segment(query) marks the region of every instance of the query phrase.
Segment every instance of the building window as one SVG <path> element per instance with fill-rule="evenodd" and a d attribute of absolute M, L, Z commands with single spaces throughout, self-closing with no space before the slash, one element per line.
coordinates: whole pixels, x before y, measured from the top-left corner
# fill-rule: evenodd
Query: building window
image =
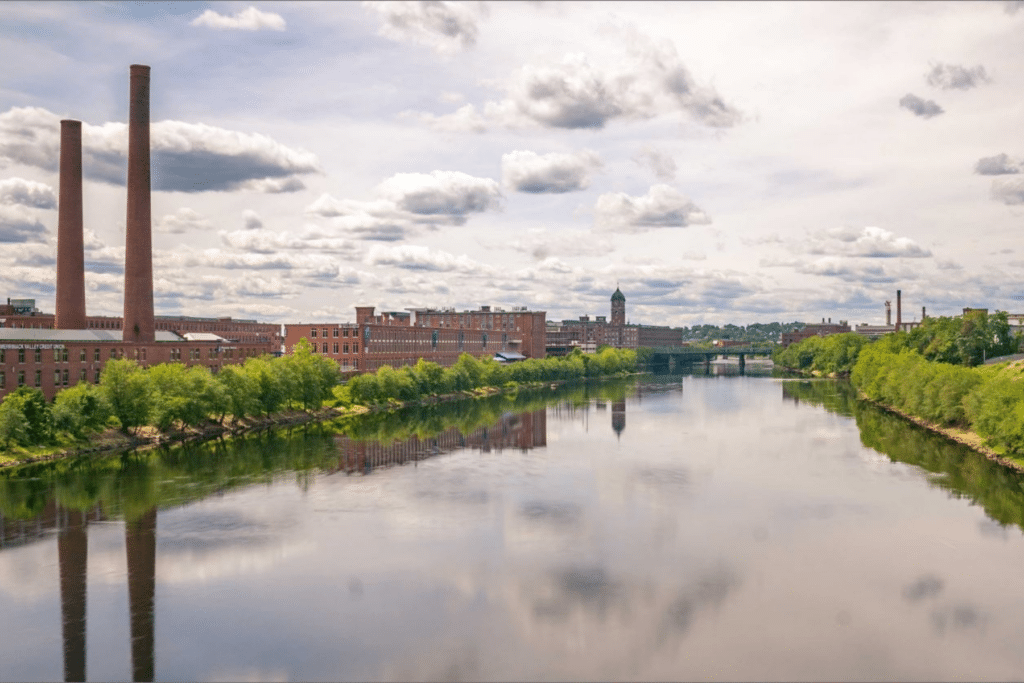
<path fill-rule="evenodd" d="M 95 371 L 95 377 L 94 381 L 96 385 L 100 383 L 100 375 L 101 371 L 98 367 Z"/>
<path fill-rule="evenodd" d="M 68 363 L 69 359 L 69 351 L 66 347 L 61 350 L 61 356 L 62 362 Z"/>
<path fill-rule="evenodd" d="M 4 372 L 0 370 L 0 389 L 4 388 L 6 385 L 6 376 Z"/>
<path fill-rule="evenodd" d="M 317 353 L 318 349 L 318 345 L 315 341 L 313 344 L 312 342 L 311 349 L 312 353 Z"/>
<path fill-rule="evenodd" d="M 0 349 L 0 363 L 4 363 L 5 361 L 5 351 L 4 349 Z"/>
<path fill-rule="evenodd" d="M 359 368 L 359 364 L 358 359 L 354 359 L 353 362 L 353 367 L 354 369 L 358 369 Z"/>
<path fill-rule="evenodd" d="M 35 370 L 35 387 L 41 387 L 42 383 L 42 370 Z"/>
<path fill-rule="evenodd" d="M 80 362 L 86 362 L 87 360 L 87 352 L 84 348 L 80 350 Z"/>
<path fill-rule="evenodd" d="M 316 338 L 317 336 L 317 329 L 315 328 L 311 328 L 311 335 L 310 333 L 311 338 Z"/>
<path fill-rule="evenodd" d="M 337 342 L 333 343 L 333 354 L 337 355 L 339 352 L 339 345 Z M 337 330 L 334 331 L 337 332 Z"/>
<path fill-rule="evenodd" d="M 64 386 L 68 386 L 69 384 L 69 375 L 70 371 L 68 369 L 64 369 L 63 371 L 62 378 L 62 385 Z"/>
<path fill-rule="evenodd" d="M 81 368 L 79 374 L 79 382 L 85 382 L 87 379 L 87 372 L 86 368 Z"/>
<path fill-rule="evenodd" d="M 343 337 L 349 337 L 349 330 L 350 329 L 347 328 L 343 329 Z"/>
<path fill-rule="evenodd" d="M 61 376 L 60 370 L 54 370 L 54 387 L 59 386 L 60 382 Z"/>
<path fill-rule="evenodd" d="M 323 338 L 327 338 L 328 336 L 328 328 L 323 328 L 322 331 L 322 336 Z"/>
<path fill-rule="evenodd" d="M 147 360 L 147 348 L 143 347 L 140 352 L 141 359 L 143 360 Z"/>
<path fill-rule="evenodd" d="M 19 370 L 18 373 L 18 386 L 24 386 L 25 382 L 25 374 L 24 370 Z"/>
<path fill-rule="evenodd" d="M 352 349 L 352 353 L 359 353 L 359 345 L 354 343 Z"/>
<path fill-rule="evenodd" d="M 336 339 L 339 335 L 339 330 L 338 328 L 334 328 L 333 331 L 333 335 Z"/>
<path fill-rule="evenodd" d="M 111 348 L 109 354 L 109 358 L 114 360 L 117 356 L 117 352 L 116 348 Z"/>
<path fill-rule="evenodd" d="M 42 351 L 39 347 L 34 350 L 34 362 L 38 364 L 42 362 Z"/>
<path fill-rule="evenodd" d="M 99 348 L 95 348 L 94 351 L 94 361 L 98 362 L 99 360 L 100 362 L 101 355 L 101 351 Z"/>

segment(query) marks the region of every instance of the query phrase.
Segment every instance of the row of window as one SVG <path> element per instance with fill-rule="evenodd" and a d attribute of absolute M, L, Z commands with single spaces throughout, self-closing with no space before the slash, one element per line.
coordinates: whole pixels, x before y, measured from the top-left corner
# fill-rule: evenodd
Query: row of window
<path fill-rule="evenodd" d="M 358 337 L 358 332 L 356 328 L 340 328 L 335 327 L 333 330 L 333 337 L 350 337 L 350 329 L 352 330 L 351 337 Z M 310 338 L 318 338 L 318 328 L 310 328 Z M 329 328 L 325 327 L 320 328 L 322 338 L 328 338 Z"/>
<path fill-rule="evenodd" d="M 235 357 L 236 348 L 219 349 L 215 347 L 208 347 L 208 359 L 214 359 L 220 357 L 230 359 Z M 69 352 L 67 348 L 60 349 L 56 347 L 53 351 L 53 362 L 58 363 L 69 363 Z M 143 361 L 148 360 L 147 347 L 138 347 L 129 349 L 129 356 L 134 359 Z M 122 358 L 126 357 L 125 348 L 109 348 L 109 359 Z M 36 348 L 31 350 L 34 364 L 39 364 L 43 362 L 43 349 Z M 240 357 L 245 358 L 258 355 L 256 348 L 238 349 Z M 24 364 L 28 355 L 26 349 L 16 349 L 17 364 Z M 190 348 L 189 353 L 189 360 L 201 360 L 201 348 Z M 86 348 L 79 349 L 78 358 L 80 362 L 88 362 L 90 354 Z M 170 361 L 181 360 L 181 348 L 171 348 Z M 101 360 L 101 348 L 93 348 L 92 360 L 97 362 Z M 0 349 L 0 365 L 6 362 L 7 349 Z M 357 344 L 355 353 L 359 351 Z"/>
<path fill-rule="evenodd" d="M 69 386 L 71 374 L 69 369 L 62 370 L 54 370 L 54 375 L 53 386 L 58 387 L 65 387 Z M 16 386 L 20 387 L 26 384 L 26 370 L 18 370 L 16 375 L 17 381 Z M 43 370 L 34 370 L 34 387 L 42 387 Z M 78 382 L 88 381 L 88 372 L 87 368 L 80 368 L 78 375 Z M 0 369 L 0 389 L 6 388 L 7 381 L 6 372 Z M 94 370 L 93 382 L 97 384 L 100 382 L 100 368 Z"/>
<path fill-rule="evenodd" d="M 349 354 L 350 352 L 350 345 L 346 343 L 339 345 L 339 342 L 334 342 L 332 353 L 336 355 L 340 353 Z M 311 353 L 318 353 L 328 354 L 328 343 L 326 342 L 320 345 L 314 341 L 311 345 Z M 351 346 L 351 353 L 355 354 L 359 354 L 359 344 L 353 343 Z"/>

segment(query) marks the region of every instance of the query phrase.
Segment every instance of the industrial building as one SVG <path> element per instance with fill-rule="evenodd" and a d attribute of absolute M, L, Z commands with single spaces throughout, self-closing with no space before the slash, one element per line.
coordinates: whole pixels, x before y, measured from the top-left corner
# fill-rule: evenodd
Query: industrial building
<path fill-rule="evenodd" d="M 611 321 L 605 316 L 595 316 L 592 320 L 589 315 L 583 315 L 577 320 L 550 321 L 547 325 L 547 338 L 546 345 L 548 355 L 565 355 L 578 348 L 585 353 L 594 353 L 599 346 L 610 346 L 615 348 L 636 349 L 640 347 L 682 346 L 682 328 L 633 324 L 626 323 L 626 298 L 618 287 L 611 297 Z"/>
<path fill-rule="evenodd" d="M 479 357 L 492 357 L 499 353 L 512 357 L 541 358 L 545 356 L 545 311 L 531 311 L 524 307 L 514 307 L 508 311 L 486 305 L 477 310 L 456 311 L 450 308 L 411 308 L 401 311 L 376 312 L 373 306 L 356 307 L 355 322 L 285 324 L 285 349 L 290 354 L 301 339 L 307 339 L 313 352 L 335 360 L 343 371 L 373 371 L 385 365 L 396 367 L 415 364 L 420 358 L 446 366 L 452 366 L 463 352 Z"/>
<path fill-rule="evenodd" d="M 51 400 L 60 389 L 82 381 L 99 382 L 103 366 L 113 358 L 131 358 L 143 365 L 171 362 L 205 365 L 215 372 L 221 365 L 241 362 L 247 357 L 278 351 L 272 335 L 263 336 L 236 329 L 236 339 L 210 331 L 209 319 L 163 318 L 159 326 L 153 308 L 152 233 L 150 169 L 150 66 L 134 65 L 130 66 L 128 148 L 126 244 L 124 276 L 124 318 L 88 318 L 86 311 L 84 272 L 82 166 L 82 130 L 81 121 L 61 120 L 55 314 L 51 317 L 38 314 L 34 307 L 17 300 L 8 302 L 0 332 L 0 398 L 22 385 L 38 387 Z M 216 320 L 221 327 L 237 326 L 234 321 Z"/>

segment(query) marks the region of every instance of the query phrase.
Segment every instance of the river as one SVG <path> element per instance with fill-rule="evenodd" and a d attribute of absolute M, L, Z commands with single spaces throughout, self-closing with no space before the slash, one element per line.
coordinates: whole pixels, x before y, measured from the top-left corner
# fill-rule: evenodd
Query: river
<path fill-rule="evenodd" d="M 0 680 L 703 680 L 1018 680 L 1024 677 L 1024 590 L 1017 579 L 1024 564 L 1024 477 L 856 399 L 848 383 L 760 377 L 748 364 L 748 375 L 659 376 L 486 399 L 121 456 L 32 465 L 0 473 Z"/>

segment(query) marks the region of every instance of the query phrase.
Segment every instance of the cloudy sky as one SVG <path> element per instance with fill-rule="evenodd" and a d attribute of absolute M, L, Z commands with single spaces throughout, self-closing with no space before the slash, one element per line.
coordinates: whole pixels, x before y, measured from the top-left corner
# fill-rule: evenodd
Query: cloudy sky
<path fill-rule="evenodd" d="M 87 311 L 117 316 L 122 312 L 128 66 L 151 65 L 154 260 L 157 312 L 281 321 L 351 321 L 357 304 L 393 310 L 424 306 L 528 306 L 556 319 L 606 314 L 616 283 L 624 290 L 630 322 L 683 325 L 835 319 L 880 323 L 886 301 L 902 288 L 905 318 L 956 313 L 965 305 L 1024 312 L 1024 1 L 946 3 L 606 2 L 122 3 L 0 3 L 0 296 L 36 298 L 41 309 L 53 311 L 59 119 L 84 121 Z"/>

